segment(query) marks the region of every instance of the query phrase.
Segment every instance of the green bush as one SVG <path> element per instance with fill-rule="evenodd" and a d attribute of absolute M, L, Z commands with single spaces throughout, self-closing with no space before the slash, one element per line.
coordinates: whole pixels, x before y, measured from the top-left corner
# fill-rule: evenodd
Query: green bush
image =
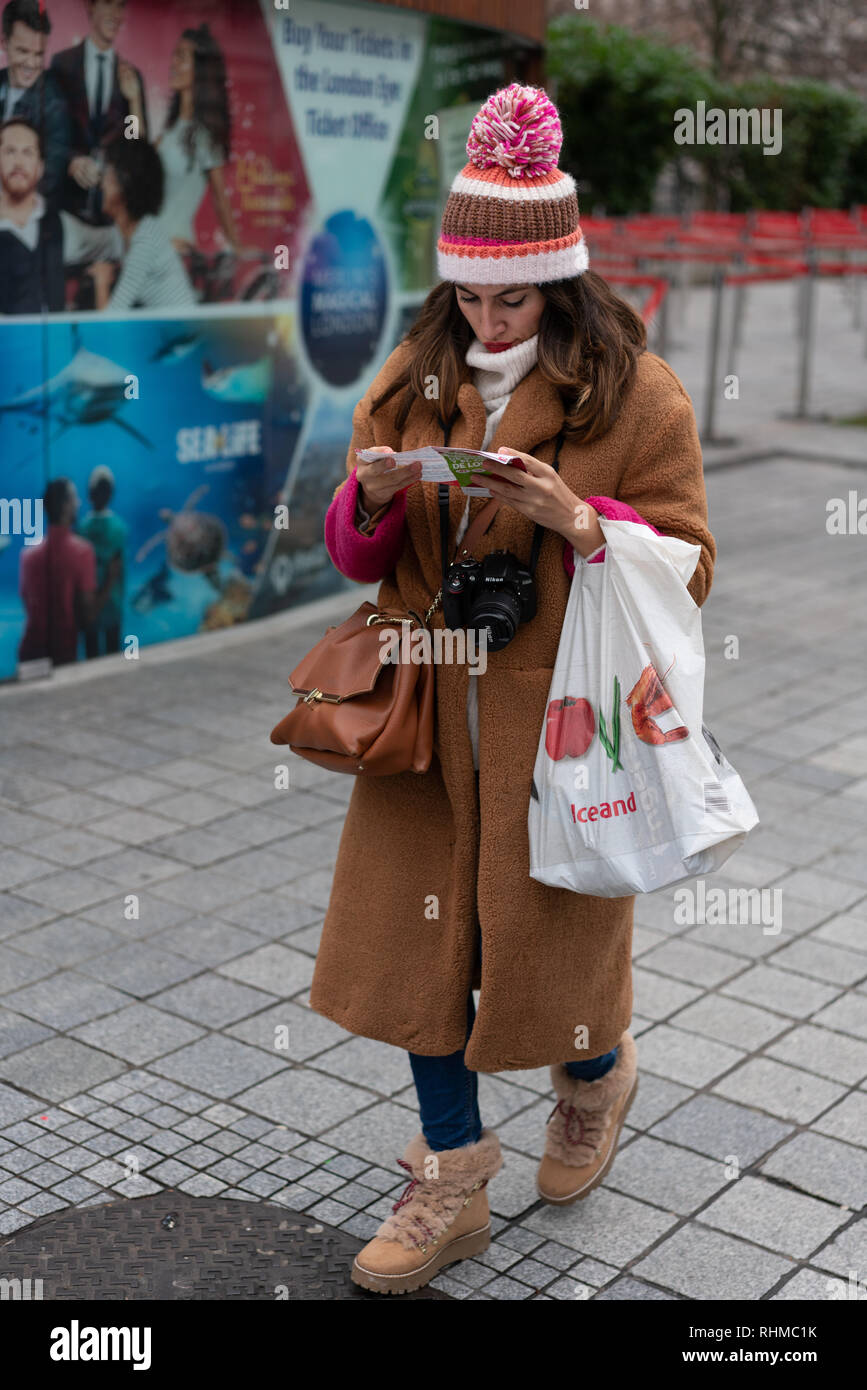
<path fill-rule="evenodd" d="M 588 189 L 582 202 L 590 207 L 603 204 L 608 214 L 620 214 L 649 207 L 657 176 L 678 148 L 673 145 L 673 112 L 680 106 L 694 106 L 697 99 L 710 99 L 715 87 L 688 50 L 667 48 L 651 40 L 635 36 L 619 26 L 599 26 L 578 17 L 567 16 L 551 23 L 548 30 L 547 71 L 557 79 L 557 102 L 564 128 L 564 145 L 560 164 Z"/>
<path fill-rule="evenodd" d="M 842 205 L 848 207 L 854 203 L 867 205 L 867 105 L 861 113 L 849 147 L 846 168 L 843 179 Z"/>
<path fill-rule="evenodd" d="M 731 159 L 728 184 L 733 212 L 755 208 L 797 210 L 804 206 L 837 207 L 846 205 L 846 186 L 851 146 L 858 137 L 864 114 L 864 104 L 856 95 L 813 81 L 776 82 L 766 79 L 736 84 L 731 91 L 735 107 L 779 109 L 782 113 L 782 140 L 779 154 L 764 156 L 761 145 L 729 147 Z M 704 147 L 708 170 L 719 147 Z"/>
<path fill-rule="evenodd" d="M 754 208 L 797 210 L 806 205 L 832 207 L 867 201 L 867 106 L 857 95 L 811 80 L 783 81 L 762 77 L 736 84 L 716 80 L 690 49 L 669 47 L 616 26 L 596 24 L 584 17 L 566 15 L 548 26 L 547 73 L 557 80 L 557 100 L 564 126 L 564 146 L 560 162 L 578 181 L 581 206 L 618 214 L 649 209 L 659 172 L 673 160 L 680 169 L 687 158 L 702 167 L 705 205 L 739 211 Z M 762 145 L 675 144 L 675 113 L 681 108 L 694 109 L 700 99 L 710 108 L 781 109 L 783 141 L 778 155 L 764 155 Z"/>

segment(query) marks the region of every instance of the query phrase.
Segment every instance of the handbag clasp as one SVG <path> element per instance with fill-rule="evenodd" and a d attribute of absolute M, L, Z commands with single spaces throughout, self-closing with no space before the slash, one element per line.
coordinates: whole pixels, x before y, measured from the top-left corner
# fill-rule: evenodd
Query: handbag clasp
<path fill-rule="evenodd" d="M 377 613 L 374 613 L 369 615 L 366 621 L 366 626 L 377 625 L 388 623 L 400 623 L 418 621 L 416 615 L 409 617 Z"/>
<path fill-rule="evenodd" d="M 343 697 L 325 695 L 319 687 L 315 687 L 302 697 L 302 702 L 310 705 L 317 702 L 340 703 Z"/>

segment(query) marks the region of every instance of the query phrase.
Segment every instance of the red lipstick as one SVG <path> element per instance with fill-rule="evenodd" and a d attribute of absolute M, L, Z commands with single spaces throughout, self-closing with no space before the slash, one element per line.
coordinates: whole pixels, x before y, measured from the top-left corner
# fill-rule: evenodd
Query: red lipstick
<path fill-rule="evenodd" d="M 495 343 L 486 342 L 482 345 L 490 352 L 497 352 L 506 350 L 515 345 L 513 342 L 493 342 Z"/>

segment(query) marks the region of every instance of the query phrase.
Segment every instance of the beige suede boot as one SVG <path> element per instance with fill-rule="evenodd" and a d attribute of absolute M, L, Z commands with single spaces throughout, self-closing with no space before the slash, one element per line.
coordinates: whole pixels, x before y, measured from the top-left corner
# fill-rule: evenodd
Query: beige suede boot
<path fill-rule="evenodd" d="M 598 1080 L 586 1081 L 570 1077 L 562 1063 L 550 1068 L 551 1079 L 558 1101 L 548 1120 L 545 1151 L 537 1176 L 537 1189 L 541 1198 L 548 1203 L 566 1205 L 581 1199 L 603 1180 L 613 1163 L 621 1129 L 637 1089 L 637 1051 L 633 1037 L 627 1031 L 620 1040 L 617 1060 L 613 1068 Z"/>
<path fill-rule="evenodd" d="M 494 1132 L 484 1128 L 478 1142 L 462 1147 L 438 1152 L 431 1149 L 421 1132 L 409 1143 L 399 1164 L 412 1174 L 412 1180 L 375 1236 L 356 1256 L 351 1273 L 353 1281 L 365 1288 L 382 1293 L 405 1293 L 426 1285 L 444 1266 L 484 1251 L 490 1245 L 490 1214 L 485 1186 L 503 1164 L 499 1141 Z"/>

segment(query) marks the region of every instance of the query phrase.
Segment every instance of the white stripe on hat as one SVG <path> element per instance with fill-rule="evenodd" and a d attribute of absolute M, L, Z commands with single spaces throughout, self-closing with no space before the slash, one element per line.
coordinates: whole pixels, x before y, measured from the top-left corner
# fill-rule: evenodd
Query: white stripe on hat
<path fill-rule="evenodd" d="M 507 185 L 472 178 L 461 171 L 456 176 L 451 186 L 452 193 L 495 198 L 510 202 L 516 202 L 521 200 L 556 201 L 567 197 L 576 191 L 575 182 L 571 175 L 561 171 L 561 177 L 554 183 L 541 184 L 529 179 L 518 179 Z"/>
<path fill-rule="evenodd" d="M 589 257 L 586 240 L 582 239 L 571 246 L 552 252 L 530 254 L 525 256 L 487 255 L 460 255 L 437 251 L 437 268 L 440 279 L 465 284 L 504 284 L 525 283 L 535 284 L 578 276 L 589 268 Z"/>

